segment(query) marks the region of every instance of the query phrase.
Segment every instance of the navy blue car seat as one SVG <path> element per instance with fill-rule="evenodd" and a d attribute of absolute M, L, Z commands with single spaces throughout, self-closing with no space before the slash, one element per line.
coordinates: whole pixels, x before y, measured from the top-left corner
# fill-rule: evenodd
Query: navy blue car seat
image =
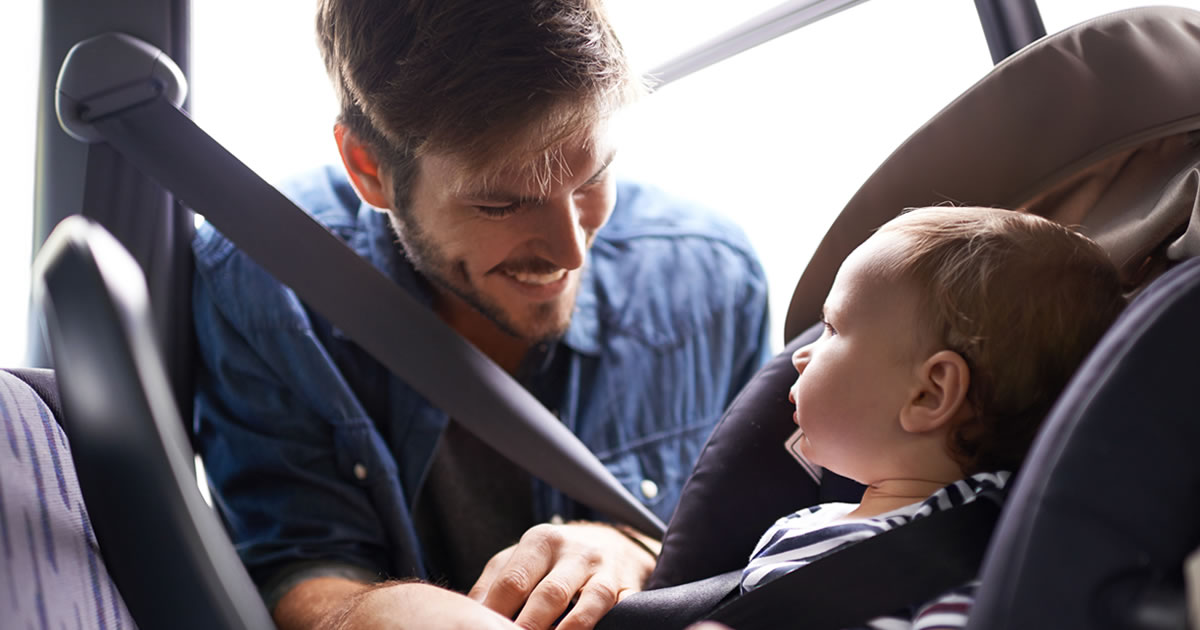
<path fill-rule="evenodd" d="M 1051 413 L 1028 458 L 995 533 L 982 574 L 983 585 L 971 617 L 970 630 L 1025 628 L 1184 628 L 1186 624 L 1182 560 L 1200 545 L 1200 416 L 1192 390 L 1200 381 L 1200 259 L 1191 259 L 1159 278 L 1130 306 L 1079 370 Z"/>
<path fill-rule="evenodd" d="M 696 581 L 743 567 L 759 535 L 778 517 L 819 501 L 857 499 L 845 480 L 828 474 L 818 483 L 784 450 L 783 442 L 794 430 L 785 391 L 795 376 L 787 355 L 817 332 L 812 329 L 840 262 L 876 228 L 906 208 L 947 203 L 1022 208 L 1079 228 L 1099 242 L 1114 258 L 1132 295 L 1170 268 L 1200 251 L 1200 12 L 1158 6 L 1099 17 L 1034 43 L 1002 63 L 910 137 L 864 184 L 830 229 L 798 283 L 786 323 L 789 346 L 754 378 L 717 426 L 691 476 L 664 539 L 662 556 L 648 586 L 658 588 Z M 1094 628 L 1079 606 L 1048 624 L 1021 612 L 1054 607 L 1053 594 L 1064 590 L 1092 604 L 1104 593 L 1121 593 L 1126 598 L 1110 604 L 1132 614 L 1133 592 L 1167 572 L 1177 577 L 1183 552 L 1195 546 L 1194 538 L 1174 529 L 1153 553 L 1139 545 L 1150 537 L 1147 523 L 1111 549 L 1105 544 L 1123 535 L 1114 523 L 1131 526 L 1136 514 L 1097 523 L 1102 531 L 1073 539 L 1078 546 L 1055 547 L 1075 529 L 1092 527 L 1098 509 L 1125 510 L 1103 504 L 1103 492 L 1119 488 L 1138 493 L 1163 516 L 1176 513 L 1194 531 L 1182 488 L 1193 477 L 1161 482 L 1145 476 L 1114 481 L 1129 470 L 1153 471 L 1162 435 L 1147 435 L 1134 454 L 1120 446 L 1128 441 L 1114 434 L 1088 439 L 1077 456 L 1110 473 L 1101 486 L 1090 486 L 1077 462 L 1064 477 L 1054 458 L 1064 451 L 1040 441 L 1028 470 L 1020 475 L 986 568 L 979 616 L 996 620 L 983 628 Z M 1182 353 L 1159 364 L 1160 371 L 1178 370 L 1175 380 L 1157 380 L 1157 372 L 1121 368 L 1122 376 L 1150 409 L 1177 419 L 1195 419 L 1197 414 L 1182 394 L 1188 391 Z M 1072 492 L 1097 493 L 1084 511 L 1051 521 L 1029 486 L 1047 482 L 1056 493 L 1035 491 L 1040 499 Z M 1135 360 L 1114 350 L 1136 325 L 1123 318 L 1090 366 L 1110 360 Z M 1082 392 L 1096 385 L 1074 383 L 1056 413 L 1095 414 Z M 1036 558 L 1049 547 L 1081 554 L 1125 554 L 1120 561 L 1077 562 L 1075 557 Z M 1181 285 L 1168 279 L 1137 305 L 1143 318 Z M 1138 565 L 1143 571 L 1113 590 L 1100 582 L 1116 579 L 1114 566 L 1130 570 Z M 1174 338 L 1194 349 L 1198 333 L 1175 323 Z M 1026 534 L 1039 538 L 1035 545 L 1012 548 Z M 1123 429 L 1137 432 L 1136 418 L 1125 417 Z M 1050 577 L 1025 582 L 1040 570 Z M 1173 394 L 1158 388 L 1168 383 L 1177 388 Z M 1135 355 L 1152 361 L 1154 350 Z M 1084 369 L 1078 379 L 1095 378 Z M 1176 597 L 1170 614 L 1180 613 Z"/>
<path fill-rule="evenodd" d="M 665 536 L 662 557 L 650 583 L 652 587 L 671 586 L 742 567 L 759 534 L 776 518 L 803 506 L 857 492 L 840 478 L 828 475 L 819 485 L 784 451 L 783 442 L 794 430 L 785 391 L 795 376 L 787 354 L 806 340 L 804 332 L 815 323 L 840 262 L 878 227 L 907 208 L 950 203 L 978 206 L 1020 207 L 1078 227 L 1103 245 L 1121 269 L 1123 280 L 1132 293 L 1169 267 L 1200 252 L 1200 80 L 1200 12 L 1162 7 L 1124 11 L 1097 18 L 1036 42 L 1007 59 L 915 133 L 887 159 L 854 196 L 824 238 L 797 285 L 787 319 L 788 348 L 765 367 L 735 401 L 711 437 L 687 485 Z"/>

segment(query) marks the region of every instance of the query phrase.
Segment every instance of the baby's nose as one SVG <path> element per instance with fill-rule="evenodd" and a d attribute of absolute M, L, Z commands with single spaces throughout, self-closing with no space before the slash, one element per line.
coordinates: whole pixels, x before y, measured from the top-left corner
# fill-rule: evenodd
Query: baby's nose
<path fill-rule="evenodd" d="M 811 344 L 802 347 L 795 351 L 792 356 L 792 364 L 799 374 L 803 372 L 809 361 L 810 357 Z"/>

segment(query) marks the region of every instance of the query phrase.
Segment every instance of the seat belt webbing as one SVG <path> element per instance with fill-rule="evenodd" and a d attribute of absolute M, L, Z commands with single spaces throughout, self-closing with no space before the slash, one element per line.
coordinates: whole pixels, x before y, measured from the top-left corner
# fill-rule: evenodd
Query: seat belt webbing
<path fill-rule="evenodd" d="M 90 122 L 124 157 L 202 215 L 238 247 L 405 382 L 507 458 L 579 502 L 659 538 L 665 525 L 626 490 L 581 441 L 504 371 L 435 316 L 211 138 L 173 104 L 161 97 Z"/>

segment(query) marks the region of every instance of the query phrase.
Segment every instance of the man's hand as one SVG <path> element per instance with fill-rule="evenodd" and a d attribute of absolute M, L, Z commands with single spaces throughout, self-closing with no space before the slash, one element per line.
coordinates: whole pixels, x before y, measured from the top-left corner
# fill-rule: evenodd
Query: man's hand
<path fill-rule="evenodd" d="M 528 530 L 517 544 L 500 552 L 489 561 L 477 582 L 468 593 L 469 597 L 510 618 L 520 610 L 516 625 L 531 630 L 548 629 L 577 597 L 574 607 L 558 626 L 558 630 L 586 630 L 592 628 L 606 612 L 627 595 L 639 591 L 655 565 L 654 555 L 611 526 L 593 523 L 573 523 L 564 525 L 539 525 Z"/>
<path fill-rule="evenodd" d="M 410 630 L 515 630 L 516 626 L 508 619 L 460 594 L 425 583 L 413 582 L 395 582 L 369 586 L 338 578 L 317 578 L 302 583 L 287 594 L 275 609 L 275 620 L 281 630 L 305 628 L 319 628 L 327 630 L 382 629 Z"/>

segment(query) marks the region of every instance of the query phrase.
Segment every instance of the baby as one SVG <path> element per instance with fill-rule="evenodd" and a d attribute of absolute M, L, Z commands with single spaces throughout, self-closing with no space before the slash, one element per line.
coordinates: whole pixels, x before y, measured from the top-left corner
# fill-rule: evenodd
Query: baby
<path fill-rule="evenodd" d="M 1100 246 L 1078 233 L 1038 216 L 1000 209 L 937 207 L 914 210 L 888 222 L 844 261 L 824 305 L 822 337 L 795 352 L 792 359 L 799 376 L 790 391 L 800 432 L 799 451 L 811 462 L 868 486 L 859 504 L 820 504 L 781 518 L 761 539 L 742 578 L 743 591 L 751 590 L 840 547 L 938 511 L 990 495 L 1000 501 L 1008 475 L 1019 467 L 1042 421 L 1074 371 L 1125 305 L 1116 269 Z M 909 610 L 868 622 L 874 628 L 963 627 L 974 590 L 971 584 Z"/>

